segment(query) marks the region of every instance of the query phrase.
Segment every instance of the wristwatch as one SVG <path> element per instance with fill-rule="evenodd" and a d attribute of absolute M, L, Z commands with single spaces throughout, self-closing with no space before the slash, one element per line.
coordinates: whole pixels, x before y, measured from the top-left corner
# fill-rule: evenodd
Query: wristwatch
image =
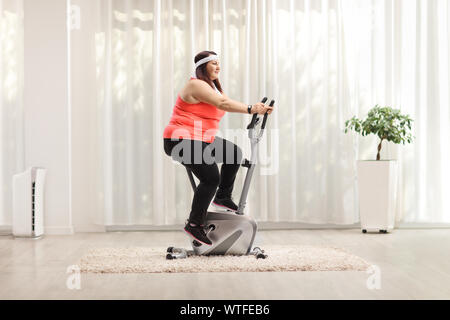
<path fill-rule="evenodd" d="M 252 105 L 248 105 L 248 109 L 247 110 L 250 115 L 251 113 Z"/>

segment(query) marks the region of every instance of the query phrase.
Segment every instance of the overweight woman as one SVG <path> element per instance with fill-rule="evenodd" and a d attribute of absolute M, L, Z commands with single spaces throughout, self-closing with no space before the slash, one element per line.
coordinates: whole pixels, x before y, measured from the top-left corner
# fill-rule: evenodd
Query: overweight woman
<path fill-rule="evenodd" d="M 272 108 L 261 103 L 250 105 L 230 99 L 223 91 L 219 79 L 220 67 L 218 57 L 213 51 L 202 51 L 194 57 L 195 67 L 194 75 L 180 91 L 175 104 L 169 124 L 165 128 L 163 136 L 165 153 L 191 170 L 200 181 L 194 193 L 190 214 L 184 230 L 199 242 L 208 245 L 212 244 L 204 231 L 207 211 L 212 199 L 213 205 L 235 211 L 238 207 L 231 198 L 234 183 L 242 158 L 242 152 L 240 148 L 231 142 L 215 135 L 218 130 L 220 121 L 226 112 L 232 112 L 248 114 L 263 114 L 272 112 Z M 218 163 L 222 163 L 219 173 Z"/>

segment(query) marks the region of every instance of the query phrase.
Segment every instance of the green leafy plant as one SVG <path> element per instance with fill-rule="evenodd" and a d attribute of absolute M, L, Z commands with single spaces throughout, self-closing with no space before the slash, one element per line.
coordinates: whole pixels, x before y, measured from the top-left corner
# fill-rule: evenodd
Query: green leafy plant
<path fill-rule="evenodd" d="M 411 132 L 411 123 L 414 121 L 407 115 L 402 115 L 399 109 L 394 109 L 390 107 L 380 107 L 378 104 L 369 111 L 366 119 L 364 120 L 359 119 L 354 116 L 345 122 L 345 133 L 352 129 L 363 136 L 370 134 L 376 134 L 381 140 L 378 146 L 378 150 L 376 160 L 380 160 L 380 153 L 383 140 L 391 141 L 396 144 L 405 143 L 411 143 L 413 139 Z"/>

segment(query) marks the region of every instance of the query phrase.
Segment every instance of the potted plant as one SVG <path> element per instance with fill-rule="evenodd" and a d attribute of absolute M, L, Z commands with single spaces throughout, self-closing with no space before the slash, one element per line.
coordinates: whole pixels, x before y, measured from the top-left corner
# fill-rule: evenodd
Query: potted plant
<path fill-rule="evenodd" d="M 394 228 L 397 178 L 397 164 L 396 160 L 381 160 L 380 153 L 382 146 L 384 140 L 399 144 L 411 143 L 413 139 L 411 132 L 411 123 L 414 121 L 407 115 L 402 115 L 400 110 L 389 107 L 381 107 L 377 105 L 368 112 L 368 117 L 364 120 L 353 117 L 345 122 L 345 133 L 352 130 L 364 136 L 371 134 L 377 135 L 380 139 L 377 149 L 376 160 L 358 160 L 357 165 L 360 217 L 362 233 L 366 233 L 370 229 L 385 233 Z"/>

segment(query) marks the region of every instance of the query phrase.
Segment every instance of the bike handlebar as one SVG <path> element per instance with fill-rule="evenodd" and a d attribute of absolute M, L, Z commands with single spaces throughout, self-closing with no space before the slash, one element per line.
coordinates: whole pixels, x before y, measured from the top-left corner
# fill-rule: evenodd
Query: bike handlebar
<path fill-rule="evenodd" d="M 256 112 L 253 116 L 251 121 L 247 127 L 247 129 L 253 129 L 256 124 L 258 115 Z M 267 111 L 264 115 L 263 121 L 262 124 L 261 129 L 264 129 L 266 124 L 268 114 Z M 264 97 L 261 101 L 263 104 L 268 100 L 267 97 Z M 271 107 L 273 107 L 275 100 L 271 100 L 270 104 L 268 105 Z"/>
<path fill-rule="evenodd" d="M 256 123 L 257 115 L 257 113 L 255 113 L 255 115 L 254 113 L 251 121 L 247 127 L 247 129 L 253 129 Z M 267 97 L 264 97 L 261 101 L 261 103 L 265 103 L 267 101 Z"/>
<path fill-rule="evenodd" d="M 265 127 L 268 115 L 267 111 L 264 116 L 262 124 L 261 129 L 264 129 Z M 275 102 L 276 101 L 272 100 L 271 101 L 269 105 L 270 107 L 274 107 L 273 106 Z"/>

